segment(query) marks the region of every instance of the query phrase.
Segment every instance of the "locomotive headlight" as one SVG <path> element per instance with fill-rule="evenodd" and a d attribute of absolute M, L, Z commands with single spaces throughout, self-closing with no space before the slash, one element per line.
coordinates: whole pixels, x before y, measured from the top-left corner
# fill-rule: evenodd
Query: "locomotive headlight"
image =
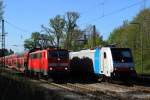
<path fill-rule="evenodd" d="M 130 70 L 134 70 L 134 68 L 132 67 L 130 67 Z"/>
<path fill-rule="evenodd" d="M 117 70 L 116 66 L 114 69 L 115 70 Z"/>
<path fill-rule="evenodd" d="M 53 68 L 51 67 L 48 69 L 53 70 Z"/>
<path fill-rule="evenodd" d="M 67 66 L 66 68 L 65 66 L 65 70 L 68 70 Z"/>

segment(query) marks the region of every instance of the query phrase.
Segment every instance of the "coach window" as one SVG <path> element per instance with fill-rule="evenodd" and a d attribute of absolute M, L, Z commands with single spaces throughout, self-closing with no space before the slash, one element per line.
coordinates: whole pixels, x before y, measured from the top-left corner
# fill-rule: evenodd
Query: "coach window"
<path fill-rule="evenodd" d="M 104 52 L 104 59 L 106 59 L 107 55 L 106 57 L 106 52 Z"/>
<path fill-rule="evenodd" d="M 37 54 L 32 54 L 35 56 L 32 58 L 36 59 L 37 58 Z"/>
<path fill-rule="evenodd" d="M 38 53 L 37 56 L 38 59 L 42 58 L 41 57 L 41 53 Z"/>
<path fill-rule="evenodd" d="M 32 58 L 32 55 L 30 55 L 30 58 Z"/>
<path fill-rule="evenodd" d="M 30 57 L 32 60 L 34 58 L 34 54 L 31 54 Z"/>

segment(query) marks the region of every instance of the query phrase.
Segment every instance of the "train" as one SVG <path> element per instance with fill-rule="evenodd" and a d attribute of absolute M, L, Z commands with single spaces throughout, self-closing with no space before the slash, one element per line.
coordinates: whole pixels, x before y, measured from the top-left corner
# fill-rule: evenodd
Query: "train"
<path fill-rule="evenodd" d="M 108 47 L 102 47 L 98 48 L 81 50 L 76 52 L 58 48 L 51 48 L 35 50 L 23 53 L 24 54 L 14 54 L 6 56 L 5 57 L 5 65 L 9 68 L 14 69 L 23 73 L 30 76 L 36 76 L 40 78 L 40 76 L 53 77 L 57 78 L 60 76 L 66 77 L 71 76 L 91 78 L 97 79 L 101 81 L 107 78 L 112 79 L 124 79 L 126 80 L 130 78 L 131 79 L 136 77 L 136 72 L 133 59 L 132 53 L 130 48 L 126 48 Z M 1 65 L 3 61 L 3 57 L 0 58 Z"/>
<path fill-rule="evenodd" d="M 63 49 L 59 48 L 49 48 L 45 49 L 38 49 L 29 51 L 22 54 L 13 54 L 6 56 L 5 57 L 5 66 L 9 68 L 14 69 L 18 71 L 31 76 L 35 76 L 40 77 L 42 75 L 48 77 L 67 75 L 69 72 L 69 54 L 68 50 Z M 4 57 L 1 57 L 0 60 L 1 65 L 3 62 Z"/>
<path fill-rule="evenodd" d="M 72 73 L 77 73 L 76 75 L 82 74 L 84 76 L 93 76 L 100 80 L 103 80 L 104 78 L 111 79 L 120 79 L 118 80 L 124 79 L 122 80 L 136 77 L 136 73 L 133 59 L 132 55 L 131 50 L 130 48 L 126 48 L 108 47 L 101 47 L 99 48 L 98 48 L 82 50 L 75 52 L 71 52 L 69 53 L 70 57 L 70 66 L 72 70 Z"/>

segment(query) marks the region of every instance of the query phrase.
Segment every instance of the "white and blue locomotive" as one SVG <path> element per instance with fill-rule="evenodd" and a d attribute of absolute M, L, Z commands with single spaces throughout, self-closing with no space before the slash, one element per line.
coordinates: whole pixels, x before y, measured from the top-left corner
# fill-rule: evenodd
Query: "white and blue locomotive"
<path fill-rule="evenodd" d="M 80 60 L 81 58 L 81 62 L 77 65 L 74 67 L 78 67 L 79 65 L 79 64 L 83 67 L 88 67 L 89 65 L 88 61 L 91 61 L 90 68 L 91 66 L 93 70 L 93 74 L 94 74 L 100 78 L 103 78 L 104 76 L 110 78 L 125 78 L 132 77 L 136 75 L 136 71 L 135 71 L 133 59 L 131 51 L 129 48 L 122 48 L 106 47 L 102 47 L 100 48 L 96 48 L 92 50 L 91 49 L 83 50 L 76 52 L 70 52 L 70 59 L 72 62 L 74 58 L 79 58 Z M 82 60 L 82 59 L 86 59 L 85 58 L 91 59 L 89 60 Z M 77 62 L 76 62 L 74 63 L 79 63 Z M 85 68 L 84 70 L 86 70 Z"/>

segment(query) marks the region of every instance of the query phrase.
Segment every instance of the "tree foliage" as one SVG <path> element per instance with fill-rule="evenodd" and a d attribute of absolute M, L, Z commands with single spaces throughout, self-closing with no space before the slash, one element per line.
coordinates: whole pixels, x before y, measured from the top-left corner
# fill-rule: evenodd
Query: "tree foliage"
<path fill-rule="evenodd" d="M 110 35 L 108 41 L 110 43 L 117 43 L 119 47 L 128 47 L 132 49 L 135 62 L 136 68 L 138 72 L 141 72 L 141 59 L 142 61 L 141 57 L 143 56 L 143 60 L 144 72 L 146 73 L 150 73 L 150 56 L 150 9 L 144 9 L 146 10 L 142 10 L 133 20 L 129 22 L 130 21 L 124 21 L 123 25 L 113 30 Z M 143 48 L 143 55 L 141 52 L 142 49 L 140 48 Z M 142 37 L 142 41 L 141 39 Z"/>
<path fill-rule="evenodd" d="M 66 24 L 65 28 L 66 34 L 65 33 L 66 37 L 66 41 L 64 41 L 64 47 L 67 49 L 72 49 L 73 46 L 79 34 L 78 33 L 78 32 L 82 33 L 81 32 L 77 27 L 77 21 L 79 18 L 79 14 L 75 12 L 67 12 L 65 16 L 65 20 Z"/>
<path fill-rule="evenodd" d="M 58 15 L 54 18 L 50 19 L 49 23 L 49 27 L 44 27 L 46 26 L 42 25 L 42 29 L 50 36 L 48 37 L 52 37 L 51 38 L 52 42 L 51 40 L 52 45 L 55 45 L 59 47 L 60 45 L 60 43 L 63 38 L 64 33 L 65 21 L 60 15 Z"/>
<path fill-rule="evenodd" d="M 14 51 L 10 49 L 11 50 L 5 49 L 0 49 L 0 57 L 6 56 L 14 53 Z"/>
<path fill-rule="evenodd" d="M 50 26 L 46 27 L 43 25 L 42 24 L 42 29 L 43 29 L 45 33 L 49 35 L 49 37 L 53 38 L 52 42 L 55 46 L 62 47 L 66 49 L 75 50 L 79 50 L 79 48 L 81 48 L 82 43 L 79 43 L 78 39 L 82 37 L 83 33 L 77 26 L 77 21 L 79 18 L 79 14 L 76 12 L 67 12 L 64 16 L 63 18 L 62 16 L 58 15 L 55 17 L 51 19 L 50 20 L 49 25 Z"/>
<path fill-rule="evenodd" d="M 49 22 L 48 26 L 46 26 L 42 25 L 42 34 L 38 32 L 33 32 L 31 38 L 25 40 L 25 42 L 24 47 L 28 49 L 32 49 L 37 47 L 44 48 L 51 46 L 56 46 L 61 47 L 66 49 L 76 51 L 85 48 L 89 48 L 93 47 L 93 35 L 93 31 L 89 32 L 88 33 L 82 30 L 78 27 L 77 22 L 80 17 L 79 13 L 75 12 L 67 12 L 64 16 L 58 15 L 53 18 L 50 19 Z M 96 36 L 95 40 L 96 42 L 96 46 L 98 46 L 102 44 L 103 42 L 101 35 L 100 37 L 98 31 L 96 31 Z M 90 37 L 86 37 L 87 34 L 90 34 Z M 42 38 L 43 37 L 45 38 Z"/>
<path fill-rule="evenodd" d="M 30 49 L 39 48 L 46 48 L 50 46 L 52 46 L 51 39 L 48 35 L 39 33 L 40 32 L 33 32 L 31 36 L 31 38 L 25 40 L 24 43 L 24 48 L 27 49 L 32 50 Z"/>
<path fill-rule="evenodd" d="M 100 36 L 100 31 L 99 33 L 97 29 L 95 33 L 95 38 L 93 35 L 94 30 L 93 29 L 93 25 L 91 25 L 87 26 L 88 27 L 84 30 L 85 32 L 86 38 L 85 36 L 86 40 L 86 42 L 84 46 L 84 48 L 94 48 L 94 43 L 93 42 L 95 41 L 95 47 L 98 47 L 106 45 L 105 44 L 105 43 L 102 36 Z M 94 39 L 95 39 L 96 40 L 94 40 Z"/>

